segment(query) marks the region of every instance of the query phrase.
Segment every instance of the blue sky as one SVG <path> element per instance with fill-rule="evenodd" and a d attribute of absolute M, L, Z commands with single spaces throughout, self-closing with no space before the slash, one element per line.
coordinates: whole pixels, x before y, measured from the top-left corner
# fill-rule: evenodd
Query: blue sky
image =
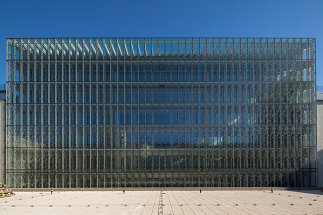
<path fill-rule="evenodd" d="M 172 0 L 128 1 L 116 0 L 112 1 L 102 0 L 79 1 L 59 0 L 48 1 L 44 0 L 0 0 L 0 84 L 5 84 L 5 62 L 6 38 L 17 37 L 69 37 L 96 36 L 100 37 L 119 36 L 187 36 L 252 37 L 317 37 L 317 85 L 323 86 L 323 40 L 323 0 L 273 0 L 269 1 L 257 0 L 232 0 L 214 1 L 200 0 L 196 1 L 186 0 Z"/>

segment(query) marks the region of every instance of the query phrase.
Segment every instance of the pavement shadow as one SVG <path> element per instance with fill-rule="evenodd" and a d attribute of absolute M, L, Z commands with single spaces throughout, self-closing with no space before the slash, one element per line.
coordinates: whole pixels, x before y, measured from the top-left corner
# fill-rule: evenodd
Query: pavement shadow
<path fill-rule="evenodd" d="M 288 188 L 290 189 L 286 189 L 289 191 L 301 193 L 313 194 L 318 195 L 323 195 L 323 193 L 322 189 L 314 188 L 315 189 L 311 188 L 305 189 L 307 188 L 302 189 L 292 188 Z"/>

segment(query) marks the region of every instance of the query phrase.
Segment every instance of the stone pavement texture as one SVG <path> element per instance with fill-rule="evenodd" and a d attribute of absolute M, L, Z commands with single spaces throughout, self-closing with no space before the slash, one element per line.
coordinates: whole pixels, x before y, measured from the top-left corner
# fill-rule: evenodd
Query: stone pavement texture
<path fill-rule="evenodd" d="M 286 190 L 275 190 L 272 194 L 269 190 L 233 191 L 202 191 L 202 194 L 198 191 L 126 191 L 124 195 L 122 191 L 70 191 L 62 192 L 54 191 L 52 195 L 48 192 L 17 192 L 13 197 L 3 198 L 0 199 L 0 214 L 12 215 L 21 214 L 27 215 L 50 214 L 74 214 L 79 215 L 83 214 L 128 215 L 202 215 L 225 214 L 291 214 L 323 214 L 323 193 L 317 190 L 288 191 Z"/>

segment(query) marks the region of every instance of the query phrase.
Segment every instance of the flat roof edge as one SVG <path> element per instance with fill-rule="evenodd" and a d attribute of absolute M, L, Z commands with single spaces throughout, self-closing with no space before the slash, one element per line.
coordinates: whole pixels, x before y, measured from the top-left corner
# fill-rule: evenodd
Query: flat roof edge
<path fill-rule="evenodd" d="M 217 37 L 209 36 L 211 37 L 201 36 L 202 37 L 195 36 L 189 37 L 191 36 L 177 36 L 179 37 L 169 36 L 163 37 L 162 35 L 161 37 L 155 36 L 131 36 L 133 37 L 125 36 L 127 37 L 120 36 L 116 36 L 108 37 L 110 36 L 100 37 L 96 36 L 90 37 L 76 37 L 72 36 L 74 37 L 10 37 L 6 38 L 6 40 L 15 39 L 93 39 L 116 38 L 161 38 L 161 39 L 166 38 L 168 39 L 173 38 L 201 38 L 220 39 L 316 39 L 316 37 L 243 37 Z"/>

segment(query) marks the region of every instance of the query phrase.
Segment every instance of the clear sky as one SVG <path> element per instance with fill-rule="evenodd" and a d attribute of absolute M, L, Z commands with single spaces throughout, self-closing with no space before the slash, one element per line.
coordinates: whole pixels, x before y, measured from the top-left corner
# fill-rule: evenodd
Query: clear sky
<path fill-rule="evenodd" d="M 317 37 L 317 85 L 323 86 L 323 0 L 226 0 L 220 1 L 208 0 L 149 0 L 145 1 L 135 0 L 124 1 L 120 0 L 86 0 L 73 1 L 69 0 L 0 0 L 0 84 L 5 84 L 5 64 L 6 38 L 17 37 L 80 37 L 85 36 L 89 37 L 132 36 L 200 36 L 223 37 Z"/>

